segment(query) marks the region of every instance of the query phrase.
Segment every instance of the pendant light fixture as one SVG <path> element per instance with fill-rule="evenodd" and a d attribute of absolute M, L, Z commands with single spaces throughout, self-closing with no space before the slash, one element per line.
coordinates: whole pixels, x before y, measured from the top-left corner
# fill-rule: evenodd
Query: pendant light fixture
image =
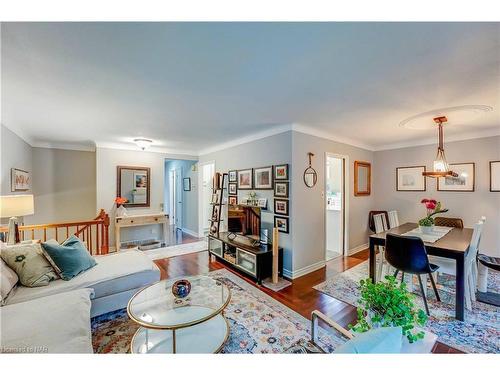
<path fill-rule="evenodd" d="M 438 125 L 438 148 L 436 157 L 433 163 L 433 170 L 429 172 L 423 172 L 422 175 L 426 177 L 438 178 L 441 177 L 458 177 L 457 173 L 450 170 L 445 156 L 444 147 L 444 141 L 443 124 L 448 121 L 446 116 L 441 116 L 433 118 L 434 122 Z"/>

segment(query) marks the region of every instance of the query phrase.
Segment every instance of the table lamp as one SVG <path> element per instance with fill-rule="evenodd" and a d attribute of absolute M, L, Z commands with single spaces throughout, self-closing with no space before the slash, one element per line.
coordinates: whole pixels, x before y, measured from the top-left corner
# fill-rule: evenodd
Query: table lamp
<path fill-rule="evenodd" d="M 8 244 L 11 245 L 20 242 L 19 232 L 18 228 L 19 222 L 19 217 L 34 214 L 34 200 L 33 195 L 29 194 L 25 195 L 14 195 L 0 196 L 0 218 L 9 218 L 8 237 Z"/>

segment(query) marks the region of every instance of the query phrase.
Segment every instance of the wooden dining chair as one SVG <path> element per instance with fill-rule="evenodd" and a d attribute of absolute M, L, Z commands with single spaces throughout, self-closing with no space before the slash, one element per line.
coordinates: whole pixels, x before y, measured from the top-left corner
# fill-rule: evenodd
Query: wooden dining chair
<path fill-rule="evenodd" d="M 399 222 L 398 212 L 395 210 L 393 210 L 388 212 L 389 228 L 391 229 L 399 226 L 400 225 Z"/>
<path fill-rule="evenodd" d="M 437 265 L 430 263 L 428 258 L 426 249 L 423 241 L 419 237 L 405 236 L 388 233 L 386 239 L 385 258 L 390 265 L 396 269 L 394 274 L 395 278 L 401 270 L 402 274 L 402 281 L 406 273 L 413 275 L 417 275 L 427 315 L 430 315 L 426 295 L 422 281 L 421 275 L 428 275 L 430 279 L 437 300 L 440 301 L 440 299 L 432 274 L 440 268 Z"/>
<path fill-rule="evenodd" d="M 381 233 L 389 229 L 387 223 L 386 216 L 384 213 L 380 213 L 373 216 L 374 223 L 375 233 Z M 379 261 L 376 278 L 378 280 L 382 280 L 383 276 L 383 266 L 385 261 L 384 246 L 378 246 L 379 257 Z M 386 273 L 390 270 L 387 268 Z"/>
<path fill-rule="evenodd" d="M 459 228 L 461 229 L 465 227 L 461 218 L 443 217 L 435 217 L 434 222 L 435 226 L 441 226 Z"/>

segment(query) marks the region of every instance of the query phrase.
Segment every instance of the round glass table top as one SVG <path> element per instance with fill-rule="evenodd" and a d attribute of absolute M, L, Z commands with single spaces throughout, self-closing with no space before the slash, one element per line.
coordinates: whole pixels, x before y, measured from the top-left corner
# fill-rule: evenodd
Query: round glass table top
<path fill-rule="evenodd" d="M 136 293 L 128 303 L 127 310 L 129 317 L 143 327 L 155 329 L 175 329 L 189 327 L 208 320 L 222 312 L 229 302 L 231 295 L 230 291 L 226 284 L 207 276 L 195 276 L 164 280 L 156 283 Z M 177 298 L 172 292 L 172 285 L 179 280 L 188 280 L 191 284 L 191 292 L 184 298 Z"/>

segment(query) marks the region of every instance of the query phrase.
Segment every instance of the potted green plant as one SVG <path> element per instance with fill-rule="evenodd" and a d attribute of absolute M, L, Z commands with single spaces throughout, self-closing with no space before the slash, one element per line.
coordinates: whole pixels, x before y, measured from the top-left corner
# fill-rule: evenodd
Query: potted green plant
<path fill-rule="evenodd" d="M 427 212 L 427 216 L 419 220 L 418 224 L 421 232 L 425 234 L 430 234 L 433 230 L 434 224 L 434 220 L 433 216 L 440 213 L 444 213 L 448 211 L 448 209 L 442 209 L 441 203 L 433 199 L 429 199 L 425 198 L 426 199 L 422 199 L 421 203 L 425 205 Z"/>
<path fill-rule="evenodd" d="M 361 295 L 357 312 L 358 319 L 355 325 L 349 325 L 350 329 L 355 332 L 365 332 L 373 328 L 384 327 L 401 327 L 404 336 L 406 336 L 409 342 L 413 343 L 424 337 L 424 331 L 418 329 L 418 326 L 423 327 L 427 321 L 427 316 L 423 310 L 417 308 L 413 300 L 414 296 L 408 291 L 404 282 L 398 283 L 394 276 L 386 276 L 385 280 L 374 283 L 370 279 L 360 280 L 360 289 Z"/>

